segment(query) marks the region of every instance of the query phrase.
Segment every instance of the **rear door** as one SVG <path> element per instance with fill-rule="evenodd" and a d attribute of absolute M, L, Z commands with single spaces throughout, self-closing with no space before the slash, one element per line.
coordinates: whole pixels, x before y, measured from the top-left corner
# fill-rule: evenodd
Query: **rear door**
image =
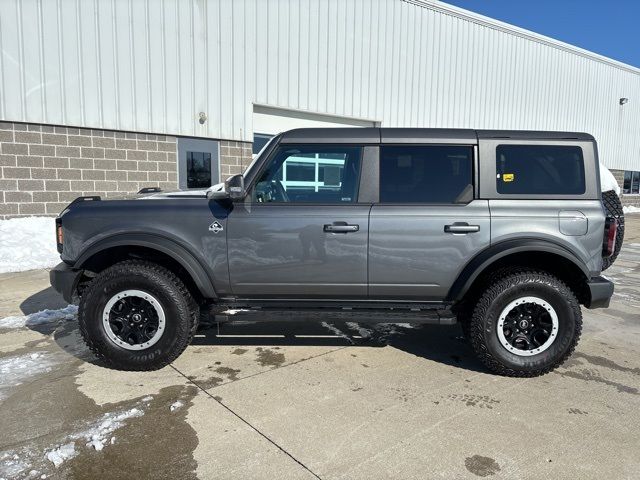
<path fill-rule="evenodd" d="M 287 145 L 280 144 L 273 153 L 251 187 L 246 202 L 235 204 L 228 217 L 228 253 L 231 288 L 234 295 L 245 298 L 284 299 L 324 298 L 329 299 L 365 299 L 367 294 L 367 253 L 369 204 L 358 203 L 359 182 L 365 148 L 360 145 L 303 144 Z"/>
<path fill-rule="evenodd" d="M 409 144 L 384 144 L 380 146 L 379 201 L 372 208 L 370 216 L 369 267 L 369 296 L 374 299 L 406 299 L 426 301 L 442 301 L 465 264 L 475 255 L 490 244 L 490 215 L 487 201 L 476 199 L 473 135 L 446 144 L 446 139 L 437 139 L 437 143 Z"/>

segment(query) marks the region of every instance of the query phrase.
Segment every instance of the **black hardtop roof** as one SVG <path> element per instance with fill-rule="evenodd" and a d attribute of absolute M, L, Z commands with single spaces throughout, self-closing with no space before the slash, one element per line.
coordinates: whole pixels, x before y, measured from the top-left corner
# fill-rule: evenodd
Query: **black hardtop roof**
<path fill-rule="evenodd" d="M 281 143 L 299 144 L 304 143 L 419 143 L 423 142 L 434 143 L 477 143 L 478 139 L 555 140 L 580 140 L 593 141 L 594 137 L 590 134 L 577 132 L 510 130 L 439 129 L 435 128 L 301 128 L 287 131 L 281 134 Z"/>

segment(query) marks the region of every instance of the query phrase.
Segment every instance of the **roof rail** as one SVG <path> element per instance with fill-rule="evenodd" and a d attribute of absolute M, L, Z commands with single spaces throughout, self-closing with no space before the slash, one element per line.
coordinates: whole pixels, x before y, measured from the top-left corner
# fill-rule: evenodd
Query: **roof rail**
<path fill-rule="evenodd" d="M 98 196 L 82 196 L 78 197 L 69 204 L 71 205 L 82 202 L 91 201 L 100 201 L 102 197 Z"/>
<path fill-rule="evenodd" d="M 155 193 L 162 192 L 162 189 L 159 187 L 144 187 L 137 192 L 138 194 L 142 194 Z"/>

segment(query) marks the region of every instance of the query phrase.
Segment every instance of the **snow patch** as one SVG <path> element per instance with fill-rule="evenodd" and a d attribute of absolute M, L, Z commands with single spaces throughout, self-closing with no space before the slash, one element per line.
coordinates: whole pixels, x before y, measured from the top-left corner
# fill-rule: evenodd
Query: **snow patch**
<path fill-rule="evenodd" d="M 115 437 L 112 436 L 112 433 L 123 425 L 126 420 L 144 415 L 144 410 L 135 407 L 124 411 L 105 413 L 100 419 L 95 422 L 86 430 L 73 434 L 69 438 L 76 440 L 84 440 L 87 447 L 93 448 L 97 451 L 101 451 L 105 445 L 115 443 Z"/>
<path fill-rule="evenodd" d="M 0 329 L 7 329 L 22 328 L 65 320 L 73 320 L 77 314 L 78 307 L 74 305 L 70 305 L 62 309 L 54 310 L 45 309 L 39 312 L 23 316 L 11 316 L 0 319 Z"/>
<path fill-rule="evenodd" d="M 53 218 L 45 217 L 28 217 L 5 220 L 0 220 L 0 273 L 15 272 L 52 267 L 60 262 L 60 256 L 57 251 L 55 237 L 55 222 Z"/>
<path fill-rule="evenodd" d="M 47 353 L 40 352 L 36 353 L 0 358 L 0 401 L 7 397 L 9 389 L 21 384 L 28 379 L 39 374 L 51 371 L 52 367 L 55 363 L 51 354 Z"/>
<path fill-rule="evenodd" d="M 250 310 L 244 309 L 229 309 L 221 313 L 223 314 L 230 315 L 234 315 L 238 313 L 248 312 Z"/>
<path fill-rule="evenodd" d="M 375 333 L 371 330 L 363 327 L 359 324 L 355 322 L 346 322 L 347 327 L 348 327 L 352 330 L 356 331 L 360 337 L 365 338 L 363 339 L 369 338 Z"/>
<path fill-rule="evenodd" d="M 76 448 L 84 443 L 86 447 L 101 451 L 107 446 L 116 444 L 116 437 L 112 435 L 114 431 L 123 426 L 126 420 L 144 415 L 144 409 L 135 407 L 130 409 L 105 413 L 94 421 L 88 424 L 88 428 L 78 432 L 63 437 L 61 441 L 48 449 L 38 451 L 30 448 L 23 448 L 20 452 L 13 451 L 0 453 L 0 480 L 15 478 L 19 475 L 23 478 L 35 478 L 32 472 L 37 475 L 41 473 L 36 468 L 47 471 L 43 467 L 50 462 L 57 468 L 81 452 Z M 29 469 L 28 477 L 24 477 L 27 469 Z M 40 478 L 47 478 L 47 475 L 43 473 Z"/>
<path fill-rule="evenodd" d="M 67 460 L 74 457 L 77 453 L 75 449 L 75 444 L 72 442 L 70 442 L 46 453 L 45 456 L 57 468 L 61 465 Z"/>
<path fill-rule="evenodd" d="M 599 166 L 600 168 L 600 175 L 601 191 L 604 192 L 614 190 L 619 197 L 620 193 L 620 188 L 618 183 L 614 176 L 603 163 L 600 162 Z"/>
<path fill-rule="evenodd" d="M 184 406 L 184 404 L 183 402 L 178 400 L 179 401 L 174 402 L 170 407 L 170 411 L 173 412 L 179 409 Z"/>
<path fill-rule="evenodd" d="M 335 335 L 343 338 L 347 340 L 351 343 L 353 343 L 353 341 L 349 336 L 333 325 L 323 321 L 321 324 L 323 327 L 331 331 Z"/>
<path fill-rule="evenodd" d="M 0 479 L 16 478 L 18 474 L 28 469 L 31 465 L 15 453 L 12 451 L 10 452 L 4 452 L 0 458 Z"/>
<path fill-rule="evenodd" d="M 626 214 L 636 213 L 640 213 L 640 207 L 632 206 L 623 206 L 623 212 Z"/>

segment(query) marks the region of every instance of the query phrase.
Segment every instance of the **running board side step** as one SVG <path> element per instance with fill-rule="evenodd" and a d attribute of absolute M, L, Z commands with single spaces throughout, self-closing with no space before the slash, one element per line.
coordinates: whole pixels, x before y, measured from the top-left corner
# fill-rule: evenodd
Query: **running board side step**
<path fill-rule="evenodd" d="M 363 323 L 408 323 L 421 324 L 452 325 L 457 323 L 456 316 L 448 309 L 429 309 L 425 310 L 409 309 L 386 309 L 382 310 L 360 309 L 298 309 L 290 308 L 286 309 L 264 308 L 243 308 L 236 305 L 215 305 L 211 310 L 211 315 L 215 317 L 216 321 L 232 321 L 236 320 L 251 321 L 314 321 L 318 322 L 329 321 L 339 321 Z"/>

